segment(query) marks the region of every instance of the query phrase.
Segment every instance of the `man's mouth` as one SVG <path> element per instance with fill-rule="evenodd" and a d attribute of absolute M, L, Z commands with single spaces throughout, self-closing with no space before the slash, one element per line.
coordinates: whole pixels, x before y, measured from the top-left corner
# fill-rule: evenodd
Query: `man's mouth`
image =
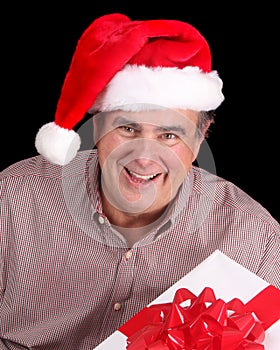
<path fill-rule="evenodd" d="M 151 180 L 155 179 L 161 173 L 155 173 L 147 175 L 140 174 L 130 170 L 126 168 L 125 169 L 126 171 L 132 181 L 138 183 L 144 183 Z"/>

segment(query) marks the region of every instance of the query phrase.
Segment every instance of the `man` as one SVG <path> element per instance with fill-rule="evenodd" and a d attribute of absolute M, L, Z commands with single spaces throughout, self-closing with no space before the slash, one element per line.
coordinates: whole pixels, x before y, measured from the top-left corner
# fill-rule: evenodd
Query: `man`
<path fill-rule="evenodd" d="M 92 349 L 141 309 L 210 255 L 214 250 L 218 249 L 271 284 L 280 287 L 279 270 L 279 225 L 263 207 L 234 185 L 201 168 L 193 165 L 214 117 L 214 111 L 223 101 L 222 82 L 217 72 L 212 70 L 210 50 L 204 37 L 193 27 L 186 23 L 170 20 L 132 21 L 122 14 L 111 14 L 95 20 L 84 33 L 79 41 L 62 89 L 54 121 L 42 126 L 36 137 L 35 145 L 40 155 L 20 162 L 3 171 L 1 175 L 1 242 L 0 318 L 2 347 L 9 349 Z M 92 150 L 80 151 L 80 136 L 74 129 L 88 113 L 92 115 L 94 146 Z"/>

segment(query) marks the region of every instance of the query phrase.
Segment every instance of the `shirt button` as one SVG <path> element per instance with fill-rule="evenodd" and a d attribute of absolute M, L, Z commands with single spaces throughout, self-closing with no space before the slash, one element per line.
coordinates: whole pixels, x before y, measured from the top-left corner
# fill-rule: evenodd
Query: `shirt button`
<path fill-rule="evenodd" d="M 132 252 L 133 251 L 129 250 L 125 253 L 125 257 L 127 260 L 131 258 L 132 254 Z"/>
<path fill-rule="evenodd" d="M 105 219 L 100 215 L 98 219 L 98 220 L 100 224 L 104 224 L 105 220 Z"/>
<path fill-rule="evenodd" d="M 121 308 L 121 304 L 117 302 L 117 303 L 114 304 L 114 309 L 115 311 L 119 311 Z"/>

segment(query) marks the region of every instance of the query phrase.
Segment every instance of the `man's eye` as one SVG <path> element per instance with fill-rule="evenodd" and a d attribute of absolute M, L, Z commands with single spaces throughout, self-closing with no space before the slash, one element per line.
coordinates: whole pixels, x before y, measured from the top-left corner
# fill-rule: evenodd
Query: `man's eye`
<path fill-rule="evenodd" d="M 172 133 L 165 133 L 162 135 L 163 139 L 171 140 L 176 138 L 176 135 Z"/>
<path fill-rule="evenodd" d="M 120 129 L 127 133 L 135 133 L 135 129 L 133 127 L 129 126 L 121 126 Z"/>

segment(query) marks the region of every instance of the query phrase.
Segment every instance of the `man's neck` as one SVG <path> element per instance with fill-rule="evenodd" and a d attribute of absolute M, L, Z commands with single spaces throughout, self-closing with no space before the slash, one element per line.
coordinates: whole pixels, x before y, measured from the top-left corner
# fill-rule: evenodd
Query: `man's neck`
<path fill-rule="evenodd" d="M 101 194 L 102 201 L 103 211 L 113 227 L 124 236 L 130 246 L 143 238 L 157 226 L 162 220 L 165 215 L 166 207 L 156 211 L 150 212 L 141 213 L 133 214 L 124 212 L 116 208 Z"/>

